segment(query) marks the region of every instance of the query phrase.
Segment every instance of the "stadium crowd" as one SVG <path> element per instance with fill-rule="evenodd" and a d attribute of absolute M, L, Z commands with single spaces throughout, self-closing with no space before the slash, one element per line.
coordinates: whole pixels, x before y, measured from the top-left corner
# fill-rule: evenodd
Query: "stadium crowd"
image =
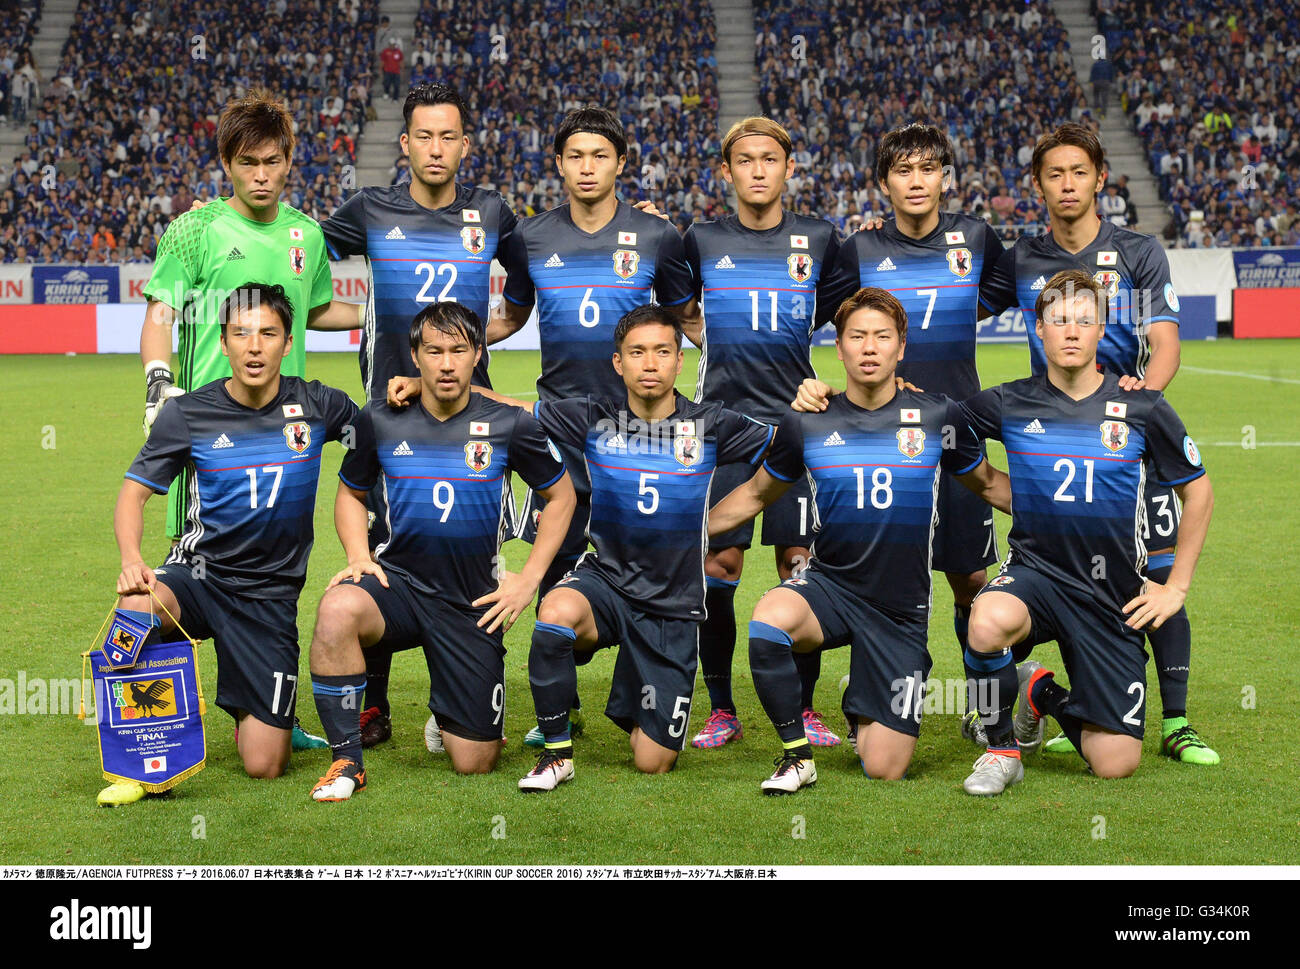
<path fill-rule="evenodd" d="M 1168 225 L 1150 227 L 1180 247 L 1300 245 L 1300 67 L 1300 4 L 1293 0 L 1250 0 L 1229 4 L 1221 0 L 1096 0 L 1097 19 L 1115 65 L 1121 101 L 1146 149 L 1151 171 L 1159 178 L 1162 196 L 1169 204 Z"/>
<path fill-rule="evenodd" d="M 237 19 L 235 5 L 185 0 L 154 5 L 145 0 L 82 0 L 53 78 L 29 81 L 27 102 L 14 117 L 27 129 L 18 158 L 0 160 L 0 248 L 4 261 L 103 263 L 149 260 L 171 216 L 186 210 L 194 199 L 219 196 L 225 179 L 216 150 L 216 120 L 230 95 L 256 83 L 270 86 L 284 98 L 298 126 L 298 143 L 285 200 L 316 218 L 326 218 L 350 193 L 341 185 L 366 120 L 378 3 L 374 0 L 272 0 L 256 22 Z"/>

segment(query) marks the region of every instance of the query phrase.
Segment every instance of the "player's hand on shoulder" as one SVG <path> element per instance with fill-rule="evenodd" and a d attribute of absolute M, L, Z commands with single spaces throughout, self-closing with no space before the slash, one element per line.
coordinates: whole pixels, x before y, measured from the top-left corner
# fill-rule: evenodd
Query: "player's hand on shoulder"
<path fill-rule="evenodd" d="M 349 579 L 353 582 L 359 582 L 364 575 L 369 574 L 376 576 L 383 587 L 388 588 L 389 584 L 385 572 L 379 564 L 371 559 L 367 559 L 351 562 L 331 579 L 327 586 L 327 591 L 345 580 Z"/>
<path fill-rule="evenodd" d="M 1144 584 L 1141 594 L 1131 600 L 1124 606 L 1123 611 L 1129 617 L 1126 622 L 1128 626 L 1137 629 L 1143 629 L 1149 625 L 1151 629 L 1158 629 L 1184 606 L 1187 592 L 1172 585 L 1164 585 L 1148 579 Z"/>
<path fill-rule="evenodd" d="M 669 218 L 667 213 L 659 210 L 653 201 L 649 200 L 642 200 L 634 203 L 633 208 L 637 210 L 653 216 L 657 216 L 665 220 Z"/>
<path fill-rule="evenodd" d="M 1118 384 L 1121 389 L 1127 392 L 1139 391 L 1146 388 L 1146 383 L 1144 379 L 1129 375 L 1121 375 L 1118 380 Z"/>
<path fill-rule="evenodd" d="M 471 605 L 475 607 L 490 605 L 489 609 L 476 623 L 482 629 L 485 625 L 488 633 L 495 632 L 499 626 L 508 631 L 521 614 L 529 608 L 537 591 L 537 585 L 523 578 L 520 574 L 502 570 L 497 589 L 473 601 Z"/>
<path fill-rule="evenodd" d="M 397 409 L 405 408 L 414 400 L 421 396 L 421 382 L 419 377 L 413 377 L 395 376 L 389 380 L 387 387 L 387 402 L 390 407 Z"/>
<path fill-rule="evenodd" d="M 907 390 L 913 392 L 923 392 L 922 388 L 919 388 L 903 378 L 895 376 L 897 390 Z"/>
<path fill-rule="evenodd" d="M 790 404 L 795 411 L 813 413 L 827 410 L 829 399 L 835 392 L 828 384 L 816 378 L 806 378 L 799 386 L 795 400 Z"/>
<path fill-rule="evenodd" d="M 116 591 L 119 596 L 124 595 L 147 594 L 150 588 L 156 585 L 156 577 L 152 569 L 143 560 L 124 565 L 118 579 Z"/>
<path fill-rule="evenodd" d="M 874 216 L 869 218 L 863 215 L 862 223 L 857 231 L 874 231 L 882 229 L 884 225 L 884 219 L 879 216 Z"/>

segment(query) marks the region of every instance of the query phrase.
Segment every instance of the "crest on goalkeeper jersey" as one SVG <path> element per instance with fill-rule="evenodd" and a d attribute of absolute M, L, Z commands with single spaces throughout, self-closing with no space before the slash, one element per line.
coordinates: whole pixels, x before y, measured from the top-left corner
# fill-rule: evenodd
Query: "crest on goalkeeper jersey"
<path fill-rule="evenodd" d="M 302 421 L 286 424 L 282 430 L 288 447 L 295 452 L 301 454 L 310 446 L 310 425 Z"/>
<path fill-rule="evenodd" d="M 789 276 L 797 282 L 805 282 L 810 278 L 812 265 L 811 257 L 805 253 L 792 253 L 787 259 Z"/>
<path fill-rule="evenodd" d="M 971 271 L 973 265 L 971 252 L 969 248 L 962 247 L 947 250 L 947 260 L 951 271 L 960 278 L 967 276 Z"/>
<path fill-rule="evenodd" d="M 469 252 L 476 255 L 482 252 L 485 247 L 486 232 L 479 226 L 464 226 L 460 233 L 463 246 Z"/>
<path fill-rule="evenodd" d="M 618 249 L 613 254 L 614 271 L 620 278 L 629 279 L 636 274 L 639 263 L 639 255 L 636 251 L 625 249 Z"/>
<path fill-rule="evenodd" d="M 290 266 L 295 274 L 300 276 L 305 271 L 306 265 L 306 256 L 304 248 L 299 246 L 293 246 L 289 248 L 289 254 Z"/>

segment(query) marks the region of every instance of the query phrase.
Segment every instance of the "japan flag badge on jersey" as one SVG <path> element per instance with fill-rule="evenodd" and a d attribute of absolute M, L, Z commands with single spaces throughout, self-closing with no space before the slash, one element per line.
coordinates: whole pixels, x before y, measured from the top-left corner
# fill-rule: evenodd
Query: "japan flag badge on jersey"
<path fill-rule="evenodd" d="M 1106 404 L 1105 413 L 1107 417 L 1126 418 L 1127 404 L 1113 401 Z"/>
<path fill-rule="evenodd" d="M 807 250 L 809 247 L 807 235 L 790 235 L 790 242 L 791 248 Z"/>
<path fill-rule="evenodd" d="M 919 409 L 909 409 L 905 408 L 900 410 L 900 422 L 905 423 L 918 423 L 922 420 Z"/>
<path fill-rule="evenodd" d="M 1106 266 L 1112 266 L 1117 265 L 1117 251 L 1099 251 L 1097 254 L 1097 265 Z"/>
<path fill-rule="evenodd" d="M 302 229 L 298 228 L 290 228 L 288 232 L 290 240 L 302 240 L 304 237 Z"/>
<path fill-rule="evenodd" d="M 463 221 L 467 223 L 477 223 L 481 222 L 479 210 L 475 209 L 464 209 L 462 213 L 463 215 Z"/>
<path fill-rule="evenodd" d="M 471 422 L 470 427 L 470 435 L 489 435 L 490 431 L 490 422 Z"/>
<path fill-rule="evenodd" d="M 964 245 L 964 233 L 960 231 L 945 232 L 945 245 Z"/>
<path fill-rule="evenodd" d="M 294 418 L 303 416 L 303 409 L 301 405 L 297 404 L 285 404 L 281 406 L 284 418 Z"/>
<path fill-rule="evenodd" d="M 635 246 L 637 243 L 637 232 L 620 231 L 618 234 L 618 244 L 621 246 Z"/>

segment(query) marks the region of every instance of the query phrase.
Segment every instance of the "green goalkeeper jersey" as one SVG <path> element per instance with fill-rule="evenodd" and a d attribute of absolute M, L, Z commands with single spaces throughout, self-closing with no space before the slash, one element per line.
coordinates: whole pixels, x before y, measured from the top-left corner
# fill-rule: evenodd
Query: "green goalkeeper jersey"
<path fill-rule="evenodd" d="M 173 219 L 160 241 L 152 275 L 144 290 L 146 297 L 165 303 L 175 311 L 178 330 L 177 386 L 188 392 L 231 375 L 229 360 L 221 351 L 216 311 L 230 292 L 249 282 L 281 285 L 293 306 L 292 346 L 282 363 L 283 375 L 305 377 L 305 332 L 309 310 L 332 301 L 332 281 L 323 233 L 315 220 L 281 201 L 275 221 L 259 223 L 241 216 L 223 198 Z M 186 520 L 198 511 L 192 472 L 187 468 L 169 489 L 167 535 L 175 540 L 183 533 Z"/>
<path fill-rule="evenodd" d="M 261 224 L 241 216 L 223 198 L 173 219 L 160 241 L 152 274 L 144 290 L 146 297 L 168 304 L 175 312 L 178 329 L 178 386 L 188 392 L 230 374 L 229 360 L 221 353 L 219 328 L 215 324 L 216 309 L 230 292 L 248 282 L 281 285 L 293 306 L 292 347 L 282 366 L 283 375 L 304 377 L 306 323 L 309 311 L 332 300 L 332 283 L 324 238 L 318 222 L 281 201 L 275 221 Z"/>

